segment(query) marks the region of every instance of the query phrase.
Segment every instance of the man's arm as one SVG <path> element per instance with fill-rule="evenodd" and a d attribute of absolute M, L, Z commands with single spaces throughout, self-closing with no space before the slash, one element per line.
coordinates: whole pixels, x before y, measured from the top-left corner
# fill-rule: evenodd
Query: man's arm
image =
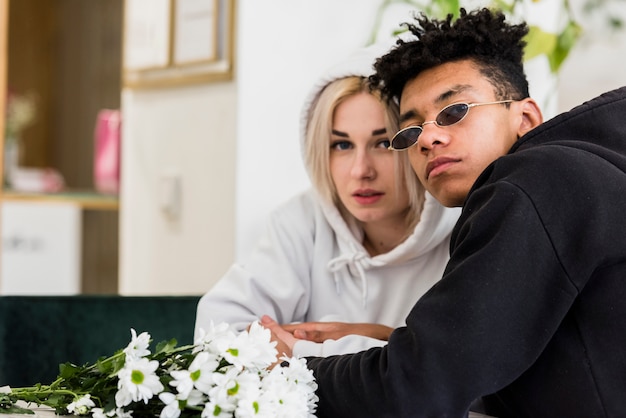
<path fill-rule="evenodd" d="M 474 399 L 496 391 L 509 384 L 530 367 L 553 335 L 575 298 L 576 292 L 562 268 L 533 204 L 522 190 L 506 182 L 476 190 L 468 202 L 456 234 L 451 259 L 441 281 L 420 299 L 407 318 L 407 326 L 393 332 L 386 347 L 373 349 L 352 355 L 308 359 L 318 383 L 319 417 L 361 416 L 413 417 L 418 416 L 463 416 Z"/>

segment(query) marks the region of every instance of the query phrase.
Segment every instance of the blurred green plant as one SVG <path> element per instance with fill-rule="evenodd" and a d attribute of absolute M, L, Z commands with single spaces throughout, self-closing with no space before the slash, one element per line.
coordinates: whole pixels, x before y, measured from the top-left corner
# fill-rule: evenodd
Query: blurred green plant
<path fill-rule="evenodd" d="M 524 59 L 529 60 L 543 54 L 547 57 L 552 73 L 558 73 L 559 69 L 582 35 L 583 29 L 573 15 L 569 0 L 557 0 L 562 2 L 561 10 L 564 15 L 564 24 L 558 32 L 549 32 L 535 25 L 529 24 L 529 32 L 526 38 L 527 44 Z M 431 17 L 443 18 L 450 14 L 457 18 L 461 7 L 472 8 L 460 0 L 431 0 L 427 1 L 411 0 L 384 0 L 377 11 L 376 20 L 368 43 L 375 42 L 381 26 L 385 13 L 391 6 L 401 4 L 410 6 Z M 502 10 L 506 15 L 516 19 L 525 19 L 524 13 L 523 0 L 488 0 L 481 6 Z M 609 10 L 609 3 L 621 0 L 586 0 L 583 7 L 583 12 L 588 13 Z M 605 13 L 604 20 L 606 20 L 609 28 L 618 30 L 623 28 L 624 22 L 609 11 Z M 393 33 L 396 35 L 407 30 L 402 28 Z M 532 0 L 532 3 L 538 3 L 542 1 L 555 1 L 553 0 Z"/>

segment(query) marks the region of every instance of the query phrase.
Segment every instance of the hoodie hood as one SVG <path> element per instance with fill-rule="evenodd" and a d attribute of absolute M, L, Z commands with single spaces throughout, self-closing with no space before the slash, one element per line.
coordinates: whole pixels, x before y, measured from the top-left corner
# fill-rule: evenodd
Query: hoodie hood
<path fill-rule="evenodd" d="M 623 121 L 626 110 L 626 87 L 622 87 L 603 94 L 549 120 L 540 125 L 523 136 L 512 148 L 510 153 L 539 145 L 547 144 L 551 145 L 558 144 L 571 147 L 585 149 L 612 162 L 624 170 L 623 156 L 626 155 L 626 126 Z"/>
<path fill-rule="evenodd" d="M 301 155 L 309 175 L 305 154 L 306 150 L 305 143 L 308 123 L 311 117 L 312 109 L 324 89 L 331 83 L 339 79 L 353 76 L 368 77 L 374 73 L 374 63 L 377 58 L 385 54 L 395 45 L 396 39 L 392 38 L 385 41 L 373 44 L 355 51 L 327 69 L 315 83 L 306 97 L 301 113 L 300 128 L 300 141 Z M 342 252 L 359 253 L 359 257 L 369 256 L 361 244 L 363 237 L 362 231 L 355 225 L 348 225 L 337 208 L 322 197 L 318 195 L 318 199 L 323 210 L 324 215 L 337 235 Z"/>
<path fill-rule="evenodd" d="M 412 233 L 400 244 L 389 252 L 372 257 L 362 245 L 363 232 L 354 225 L 349 225 L 335 206 L 328 204 L 319 196 L 318 199 L 324 216 L 335 232 L 339 251 L 339 255 L 328 262 L 328 269 L 333 273 L 337 293 L 341 293 L 341 280 L 356 276 L 361 281 L 362 299 L 365 308 L 368 298 L 368 285 L 366 271 L 372 269 L 392 265 L 407 263 L 430 257 L 433 250 L 443 245 L 447 248 L 449 245 L 450 235 L 461 213 L 461 208 L 447 208 L 441 205 L 433 196 L 426 192 L 424 204 L 420 219 Z"/>
<path fill-rule="evenodd" d="M 350 224 L 345 221 L 338 208 L 328 202 L 320 196 L 317 198 L 324 216 L 336 234 L 340 255 L 329 261 L 328 268 L 334 275 L 337 292 L 341 292 L 341 280 L 354 277 L 360 279 L 362 286 L 362 295 L 364 306 L 367 302 L 368 292 L 366 271 L 377 267 L 408 262 L 423 256 L 438 246 L 448 242 L 453 227 L 460 213 L 460 209 L 449 209 L 442 206 L 427 192 L 423 210 L 416 227 L 406 240 L 391 251 L 372 258 L 362 244 L 364 232 L 355 224 Z M 385 54 L 396 44 L 397 38 L 393 38 L 358 50 L 324 72 L 310 91 L 305 100 L 301 115 L 300 128 L 300 141 L 302 157 L 304 161 L 306 131 L 313 107 L 324 88 L 335 80 L 351 76 L 368 77 L 374 73 L 373 65 L 376 59 Z"/>
<path fill-rule="evenodd" d="M 300 144 L 302 156 L 304 161 L 306 130 L 311 115 L 312 107 L 325 87 L 332 82 L 339 79 L 352 76 L 368 77 L 374 73 L 374 63 L 376 59 L 389 51 L 395 44 L 396 39 L 393 38 L 384 42 L 377 43 L 360 49 L 345 57 L 345 59 L 335 64 L 326 70 L 312 87 L 305 99 L 301 113 L 300 128 Z"/>

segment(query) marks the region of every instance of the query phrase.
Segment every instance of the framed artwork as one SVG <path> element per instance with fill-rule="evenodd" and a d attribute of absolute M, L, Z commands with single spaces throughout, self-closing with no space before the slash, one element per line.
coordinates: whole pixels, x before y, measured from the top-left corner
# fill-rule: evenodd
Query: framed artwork
<path fill-rule="evenodd" d="M 166 67 L 169 63 L 170 45 L 169 29 L 170 25 L 171 0 L 126 0 L 125 5 L 124 28 L 124 65 L 127 70 L 141 70 Z"/>
<path fill-rule="evenodd" d="M 230 80 L 233 75 L 235 0 L 125 0 L 123 87 L 136 88 Z"/>
<path fill-rule="evenodd" d="M 174 9 L 173 36 L 174 45 L 173 50 L 173 65 L 181 65 L 215 61 L 218 57 L 218 21 L 219 4 L 218 0 L 176 0 Z"/>

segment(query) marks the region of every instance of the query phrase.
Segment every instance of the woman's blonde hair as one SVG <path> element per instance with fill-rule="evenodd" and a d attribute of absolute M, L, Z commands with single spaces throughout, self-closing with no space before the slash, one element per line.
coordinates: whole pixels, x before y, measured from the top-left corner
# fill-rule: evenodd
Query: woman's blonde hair
<path fill-rule="evenodd" d="M 385 109 L 385 121 L 387 131 L 391 137 L 398 130 L 399 110 L 397 104 L 384 102 L 378 89 L 372 89 L 366 77 L 350 76 L 333 81 L 326 86 L 313 102 L 308 114 L 305 137 L 305 161 L 311 180 L 319 195 L 330 203 L 338 207 L 344 216 L 352 216 L 343 206 L 340 200 L 330 173 L 329 162 L 333 120 L 335 109 L 348 98 L 359 93 L 368 93 L 378 99 Z M 396 187 L 400 193 L 405 189 L 409 196 L 409 209 L 407 219 L 407 227 L 412 229 L 419 220 L 424 201 L 424 189 L 410 165 L 407 152 L 400 152 L 388 151 L 394 153 L 396 177 Z M 355 219 L 345 219 L 349 222 Z"/>

